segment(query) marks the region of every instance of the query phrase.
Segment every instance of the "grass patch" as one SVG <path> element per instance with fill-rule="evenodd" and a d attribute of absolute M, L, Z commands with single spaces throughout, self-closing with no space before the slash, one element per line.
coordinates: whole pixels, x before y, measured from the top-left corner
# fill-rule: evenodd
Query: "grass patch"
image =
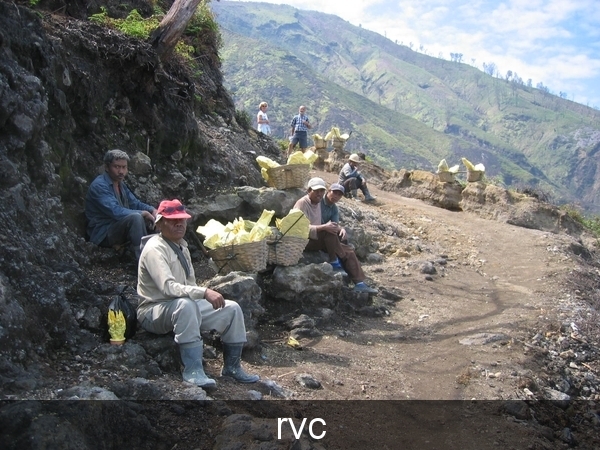
<path fill-rule="evenodd" d="M 194 14 L 188 23 L 181 39 L 175 47 L 175 53 L 181 56 L 193 65 L 195 59 L 202 53 L 201 49 L 214 44 L 215 48 L 219 48 L 222 42 L 218 24 L 210 7 L 210 0 L 203 0 L 198 6 Z M 101 12 L 88 17 L 92 22 L 118 30 L 127 35 L 142 40 L 147 40 L 163 19 L 165 14 L 159 7 L 155 7 L 152 16 L 145 18 L 134 8 L 125 19 L 111 18 L 105 7 L 101 7 Z"/>
<path fill-rule="evenodd" d="M 600 239 L 600 216 L 596 215 L 585 215 L 581 209 L 575 205 L 569 204 L 561 207 L 561 209 L 567 213 L 572 219 L 579 223 L 595 237 L 595 238 Z"/>
<path fill-rule="evenodd" d="M 140 39 L 147 39 L 152 31 L 157 28 L 162 18 L 162 16 L 153 15 L 145 20 L 136 9 L 132 10 L 125 19 L 117 19 L 109 17 L 105 7 L 101 7 L 101 12 L 90 16 L 90 20 L 101 25 L 116 29 L 127 35 Z"/>

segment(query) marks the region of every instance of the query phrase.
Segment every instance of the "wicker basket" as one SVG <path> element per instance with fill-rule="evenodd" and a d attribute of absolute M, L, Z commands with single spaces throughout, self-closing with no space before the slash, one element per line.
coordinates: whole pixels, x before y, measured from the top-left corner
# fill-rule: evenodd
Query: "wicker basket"
<path fill-rule="evenodd" d="M 308 179 L 309 178 L 310 164 L 289 164 L 267 169 L 268 179 L 268 185 L 278 189 L 297 188 L 302 188 Z"/>
<path fill-rule="evenodd" d="M 334 149 L 343 149 L 345 145 L 346 141 L 342 139 L 336 138 L 335 137 L 331 139 L 331 143 Z"/>
<path fill-rule="evenodd" d="M 326 140 L 322 138 L 314 138 L 313 136 L 314 144 L 315 148 L 318 149 L 326 148 L 327 146 Z"/>
<path fill-rule="evenodd" d="M 266 240 L 236 245 L 229 245 L 211 250 L 209 250 L 209 254 L 218 269 L 219 274 L 225 274 L 232 271 L 253 272 L 257 272 L 266 269 L 268 252 Z"/>
<path fill-rule="evenodd" d="M 467 171 L 467 181 L 469 182 L 473 182 L 480 181 L 484 172 L 482 171 Z"/>
<path fill-rule="evenodd" d="M 454 180 L 454 173 L 446 171 L 442 171 L 444 172 L 438 172 L 438 177 L 440 182 L 453 182 Z"/>
<path fill-rule="evenodd" d="M 268 249 L 268 257 L 267 262 L 270 264 L 289 266 L 297 264 L 302 255 L 305 248 L 309 240 L 304 238 L 289 236 L 285 236 L 277 240 L 270 241 L 267 243 Z"/>

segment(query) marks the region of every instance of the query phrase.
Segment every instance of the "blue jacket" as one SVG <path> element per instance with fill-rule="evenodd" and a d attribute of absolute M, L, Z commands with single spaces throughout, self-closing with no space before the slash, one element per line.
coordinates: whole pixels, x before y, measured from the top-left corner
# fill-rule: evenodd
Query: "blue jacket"
<path fill-rule="evenodd" d="M 124 183 L 120 182 L 120 188 L 128 203 L 128 208 L 120 205 L 113 187 L 113 183 L 108 173 L 101 174 L 91 183 L 86 197 L 85 214 L 88 222 L 87 227 L 87 232 L 91 242 L 98 245 L 106 238 L 109 226 L 121 219 L 133 213 L 140 213 L 145 210 L 152 213 L 155 208 L 138 200 L 131 191 Z"/>
<path fill-rule="evenodd" d="M 321 203 L 321 215 L 322 221 L 321 219 L 322 225 L 330 221 L 332 222 L 339 223 L 340 220 L 339 215 L 339 211 L 338 206 L 334 203 L 329 204 L 326 199 L 326 196 L 323 196 Z"/>

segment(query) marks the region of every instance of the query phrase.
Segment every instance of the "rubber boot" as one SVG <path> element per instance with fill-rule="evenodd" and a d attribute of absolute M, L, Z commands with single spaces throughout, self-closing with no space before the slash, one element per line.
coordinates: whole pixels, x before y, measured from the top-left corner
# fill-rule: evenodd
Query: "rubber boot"
<path fill-rule="evenodd" d="M 357 201 L 361 201 L 358 196 L 357 191 L 357 189 L 353 189 L 352 188 L 351 193 L 353 200 Z"/>
<path fill-rule="evenodd" d="M 374 201 L 377 199 L 371 195 L 367 187 L 366 187 L 361 188 L 361 189 L 365 197 L 365 201 L 369 202 L 370 201 Z"/>
<path fill-rule="evenodd" d="M 257 375 L 251 375 L 245 372 L 241 366 L 241 356 L 244 343 L 234 344 L 229 344 L 223 343 L 223 355 L 224 365 L 220 376 L 226 376 L 234 378 L 237 381 L 243 383 L 254 383 L 261 378 Z"/>
<path fill-rule="evenodd" d="M 203 388 L 212 388 L 216 387 L 216 381 L 208 377 L 205 373 L 203 367 L 203 347 L 201 342 L 199 346 L 189 347 L 180 347 L 180 353 L 181 359 L 184 365 L 183 376 L 183 380 L 197 385 Z"/>

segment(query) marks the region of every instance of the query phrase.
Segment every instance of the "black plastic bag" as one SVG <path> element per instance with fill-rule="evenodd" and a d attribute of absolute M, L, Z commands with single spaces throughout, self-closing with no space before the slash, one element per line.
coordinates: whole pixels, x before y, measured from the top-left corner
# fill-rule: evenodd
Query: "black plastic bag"
<path fill-rule="evenodd" d="M 115 313 L 121 311 L 126 321 L 126 326 L 124 335 L 126 339 L 130 339 L 136 334 L 137 328 L 137 314 L 136 310 L 124 294 L 126 287 L 121 290 L 121 292 L 113 297 L 108 309 L 114 311 Z"/>

